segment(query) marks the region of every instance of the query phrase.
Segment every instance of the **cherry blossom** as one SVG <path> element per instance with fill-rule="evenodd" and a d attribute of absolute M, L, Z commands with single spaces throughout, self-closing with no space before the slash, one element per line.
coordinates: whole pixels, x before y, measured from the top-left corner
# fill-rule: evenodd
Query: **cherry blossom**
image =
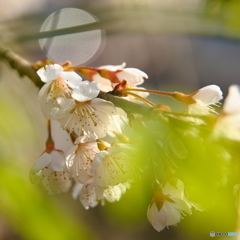
<path fill-rule="evenodd" d="M 220 88 L 216 85 L 209 85 L 200 89 L 194 93 L 190 95 L 193 102 L 188 105 L 188 114 L 197 115 L 208 115 L 210 111 L 211 112 L 215 112 L 213 108 L 209 105 L 214 105 L 218 103 L 223 97 L 222 96 L 222 92 Z"/>
<path fill-rule="evenodd" d="M 97 142 L 91 142 L 89 143 L 83 143 L 76 145 L 73 146 L 66 155 L 67 165 L 68 168 L 71 175 L 77 182 L 85 184 L 89 179 L 93 177 L 93 175 L 91 171 L 92 163 L 93 159 L 99 151 Z"/>
<path fill-rule="evenodd" d="M 30 179 L 32 183 L 39 185 L 46 191 L 51 194 L 56 193 L 64 192 L 68 191 L 71 186 L 70 174 L 67 170 L 65 163 L 65 157 L 63 153 L 59 150 L 54 150 L 50 153 L 44 152 L 34 163 L 30 171 Z"/>
<path fill-rule="evenodd" d="M 220 136 L 226 137 L 232 140 L 239 141 L 240 141 L 240 87 L 237 85 L 231 85 L 229 88 L 229 92 L 224 102 L 223 108 L 222 112 L 217 120 L 214 131 L 214 135 L 219 137 Z"/>
<path fill-rule="evenodd" d="M 180 222 L 180 221 L 182 217 L 183 213 L 191 214 L 191 207 L 190 205 L 184 198 L 182 186 L 180 184 L 179 188 L 174 188 L 171 184 L 167 183 L 166 183 L 164 187 L 160 189 L 155 190 L 154 196 L 151 203 L 148 208 L 147 213 L 147 217 L 149 221 L 156 230 L 160 232 L 161 231 L 166 227 L 168 226 L 175 225 Z"/>
<path fill-rule="evenodd" d="M 59 97 L 66 98 L 71 98 L 71 91 L 81 83 L 82 79 L 78 74 L 72 71 L 63 71 L 63 69 L 60 65 L 56 64 L 52 65 L 47 65 L 44 67 L 39 69 L 37 72 L 42 81 L 46 83 L 41 89 L 39 92 L 39 98 L 41 105 L 43 113 L 44 114 L 46 118 L 50 119 L 51 117 L 50 113 L 52 108 L 54 107 L 56 103 L 56 99 Z"/>
<path fill-rule="evenodd" d="M 96 185 L 102 188 L 106 188 L 109 186 L 114 186 L 120 183 L 125 182 L 133 178 L 133 174 L 134 164 L 133 162 L 135 150 L 133 147 L 126 144 L 119 144 L 108 149 L 109 150 L 99 152 L 95 157 L 93 161 L 92 172 L 93 170 Z"/>
<path fill-rule="evenodd" d="M 99 201 L 99 200 L 97 197 L 95 190 L 95 184 L 92 177 L 84 184 L 80 183 L 77 183 L 74 185 L 72 195 L 74 199 L 77 199 L 77 197 L 82 204 L 85 209 L 89 209 L 91 206 L 92 208 L 98 205 Z"/>
<path fill-rule="evenodd" d="M 122 81 L 125 80 L 127 81 L 127 85 L 134 86 L 140 85 L 144 82 L 144 78 L 148 78 L 147 74 L 140 70 L 136 68 L 125 68 L 126 64 L 124 62 L 122 65 L 118 65 L 116 66 L 112 65 L 108 65 L 102 66 L 97 69 L 99 69 L 98 73 L 97 73 L 92 76 L 92 80 L 98 82 L 101 90 L 106 92 L 111 91 L 112 91 L 115 86 Z"/>
<path fill-rule="evenodd" d="M 59 97 L 56 101 L 58 105 L 52 109 L 51 114 L 52 118 L 58 120 L 61 124 L 63 128 L 67 130 L 71 133 L 74 132 L 78 136 L 75 143 L 82 143 L 92 141 L 101 138 L 105 137 L 109 129 L 113 123 L 112 117 L 117 114 L 116 108 L 112 103 L 99 98 L 96 98 L 99 92 L 96 82 L 91 82 L 85 81 L 80 83 L 78 87 L 73 90 L 72 95 L 73 99 L 67 103 L 68 100 Z M 114 124 L 117 124 L 115 120 Z"/>

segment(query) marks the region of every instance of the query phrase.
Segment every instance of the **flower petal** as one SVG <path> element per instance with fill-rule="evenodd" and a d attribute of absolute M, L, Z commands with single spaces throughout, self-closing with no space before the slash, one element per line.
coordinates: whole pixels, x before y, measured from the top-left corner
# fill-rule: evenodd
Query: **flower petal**
<path fill-rule="evenodd" d="M 59 77 L 60 77 L 61 73 L 63 72 L 63 68 L 59 64 L 55 64 L 53 65 L 46 65 L 44 69 L 44 67 L 39 69 L 37 72 L 37 73 L 43 82 L 45 82 L 45 83 L 55 79 Z"/>
<path fill-rule="evenodd" d="M 77 74 L 76 72 L 72 71 L 65 71 L 61 73 L 60 77 L 64 78 L 65 79 L 67 84 L 72 88 L 76 88 L 80 83 L 82 81 L 82 77 Z"/>
<path fill-rule="evenodd" d="M 240 114 L 240 87 L 237 85 L 231 85 L 229 88 L 229 92 L 224 102 L 223 109 L 224 114 L 232 115 L 233 114 Z"/>
<path fill-rule="evenodd" d="M 99 93 L 98 83 L 96 82 L 82 81 L 78 86 L 78 87 L 73 89 L 72 93 L 72 97 L 77 100 L 77 101 L 82 102 L 88 101 L 96 97 Z"/>
<path fill-rule="evenodd" d="M 200 100 L 203 104 L 210 105 L 218 102 L 223 98 L 222 94 L 223 94 L 219 86 L 215 85 L 208 85 L 210 86 L 206 86 L 198 90 L 196 94 L 194 94 L 192 98 L 195 100 Z"/>

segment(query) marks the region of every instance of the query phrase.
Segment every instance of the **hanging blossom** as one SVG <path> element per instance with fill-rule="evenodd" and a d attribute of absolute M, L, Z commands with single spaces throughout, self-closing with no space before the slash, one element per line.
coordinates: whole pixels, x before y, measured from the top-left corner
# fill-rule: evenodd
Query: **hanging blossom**
<path fill-rule="evenodd" d="M 222 98 L 223 98 L 221 89 L 216 85 L 208 85 L 210 86 L 206 86 L 200 89 L 194 93 L 190 95 L 192 100 L 188 105 L 188 114 L 197 115 L 208 115 L 210 111 L 211 112 L 216 113 L 211 105 L 217 105 Z"/>
<path fill-rule="evenodd" d="M 103 151 L 101 151 L 97 154 L 93 160 L 92 170 L 94 174 L 94 179 L 97 186 L 101 188 L 106 188 L 110 186 L 114 186 L 120 183 L 126 182 L 134 178 L 133 176 L 135 168 L 134 161 L 134 157 L 136 150 L 131 145 L 119 143 L 115 146 Z"/>
<path fill-rule="evenodd" d="M 67 166 L 71 175 L 75 180 L 76 182 L 84 184 L 85 183 L 91 178 L 93 177 L 93 173 L 91 171 L 92 166 L 92 162 L 94 158 L 100 151 L 98 147 L 98 143 L 96 142 L 91 142 L 89 143 L 81 143 L 73 146 L 66 155 Z"/>
<path fill-rule="evenodd" d="M 110 202 L 119 201 L 121 197 L 126 191 L 130 187 L 130 183 L 133 179 L 133 157 L 135 152 L 134 148 L 128 145 L 124 144 L 118 144 L 118 145 L 111 147 L 96 154 L 93 160 L 92 165 L 91 172 L 92 174 L 85 183 L 78 183 L 74 186 L 73 193 L 73 197 L 79 199 L 83 206 L 87 209 L 90 207 L 95 207 L 100 201 L 103 205 L 106 200 Z"/>
<path fill-rule="evenodd" d="M 46 191 L 51 194 L 63 192 L 67 192 L 71 186 L 71 182 L 70 175 L 65 164 L 65 158 L 64 154 L 61 150 L 57 150 L 55 149 L 50 151 L 45 151 L 34 163 L 31 168 L 30 173 L 30 181 L 35 184 L 40 186 Z"/>
<path fill-rule="evenodd" d="M 37 71 L 37 73 L 43 82 L 46 83 L 41 89 L 39 92 L 39 98 L 41 105 L 43 113 L 44 114 L 46 118 L 50 119 L 51 117 L 50 113 L 52 108 L 56 105 L 56 101 L 58 97 L 61 97 L 65 99 L 71 98 L 71 93 L 72 89 L 73 89 L 79 85 L 82 80 L 82 78 L 76 73 L 72 71 L 63 71 L 63 67 L 57 64 L 52 64 L 54 65 L 46 65 L 45 67 L 41 68 Z"/>
<path fill-rule="evenodd" d="M 135 86 L 140 85 L 144 82 L 144 78 L 148 78 L 147 74 L 140 70 L 136 68 L 125 68 L 126 64 L 126 63 L 121 64 L 123 65 L 115 65 L 117 66 L 111 65 L 107 65 L 99 67 L 97 72 L 91 76 L 92 81 L 97 81 L 101 90 L 106 92 L 111 91 L 112 91 L 115 86 L 119 83 L 120 83 L 124 80 L 128 81 L 127 82 L 127 85 L 131 86 Z"/>
<path fill-rule="evenodd" d="M 191 214 L 191 205 L 184 199 L 183 184 L 179 179 L 178 184 L 175 189 L 171 184 L 167 182 L 162 189 L 159 187 L 155 190 L 153 199 L 152 199 L 151 203 L 148 208 L 147 213 L 147 217 L 149 221 L 156 230 L 160 232 L 167 226 L 175 225 L 181 221 L 183 213 Z"/>
<path fill-rule="evenodd" d="M 79 199 L 85 209 L 96 207 L 100 202 L 103 206 L 105 204 L 105 200 L 109 201 L 107 202 L 112 202 L 119 201 L 123 193 L 124 194 L 129 187 L 130 189 L 130 183 L 126 182 L 124 183 L 120 183 L 114 186 L 110 186 L 106 188 L 102 189 L 99 189 L 99 188 L 94 181 L 94 178 L 90 178 L 85 184 L 77 183 L 74 185 L 72 195 L 74 199 Z"/>
<path fill-rule="evenodd" d="M 85 209 L 89 209 L 91 206 L 92 208 L 97 206 L 100 200 L 98 198 L 95 190 L 95 186 L 94 179 L 92 178 L 90 178 L 85 184 L 79 183 L 78 182 L 74 185 L 72 193 L 72 197 L 75 199 L 77 199 L 77 197 L 82 204 Z"/>
<path fill-rule="evenodd" d="M 214 131 L 214 136 L 219 137 L 221 136 L 226 137 L 232 140 L 239 141 L 240 141 L 240 86 L 236 85 L 232 85 L 229 87 L 229 91 L 227 96 L 224 102 L 222 113 L 219 116 L 216 123 Z"/>
<path fill-rule="evenodd" d="M 108 131 L 113 123 L 112 117 L 117 114 L 116 108 L 111 102 L 98 98 L 99 90 L 97 82 L 81 81 L 77 87 L 73 89 L 71 95 L 73 99 L 56 98 L 57 106 L 52 109 L 51 114 L 52 118 L 59 121 L 62 127 L 67 130 L 71 133 L 74 132 L 77 136 L 75 143 L 82 143 L 96 140 L 97 139 L 105 137 Z M 118 124 L 115 120 L 114 124 Z"/>

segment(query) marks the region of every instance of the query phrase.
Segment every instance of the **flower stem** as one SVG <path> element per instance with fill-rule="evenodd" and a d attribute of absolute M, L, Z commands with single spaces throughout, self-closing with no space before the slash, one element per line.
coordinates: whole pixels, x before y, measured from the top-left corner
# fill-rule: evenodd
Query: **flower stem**
<path fill-rule="evenodd" d="M 84 70 L 89 70 L 97 72 L 98 70 L 99 69 L 89 67 L 77 66 L 71 66 L 70 68 L 74 70 L 81 70 L 79 71 Z"/>
<path fill-rule="evenodd" d="M 165 95 L 172 96 L 176 93 L 164 92 L 160 91 L 150 90 L 135 88 L 128 88 L 124 90 L 124 91 L 128 92 L 135 91 L 146 92 L 151 93 Z"/>
<path fill-rule="evenodd" d="M 148 100 L 134 93 L 130 92 L 126 93 L 129 95 L 131 95 L 135 97 L 146 104 L 153 107 L 155 106 L 155 104 Z"/>
<path fill-rule="evenodd" d="M 50 152 L 49 153 L 53 150 L 54 150 L 54 142 L 52 138 L 51 129 L 51 122 L 48 118 L 46 121 L 46 123 L 48 131 L 48 138 L 46 142 L 46 152 Z"/>

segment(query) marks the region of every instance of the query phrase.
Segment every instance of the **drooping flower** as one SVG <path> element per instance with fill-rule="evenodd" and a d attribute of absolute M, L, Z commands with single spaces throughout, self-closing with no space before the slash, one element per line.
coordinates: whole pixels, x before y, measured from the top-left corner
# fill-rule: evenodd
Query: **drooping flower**
<path fill-rule="evenodd" d="M 73 189 L 72 195 L 74 199 L 78 198 L 80 202 L 81 202 L 85 209 L 89 209 L 90 207 L 94 208 L 93 207 L 97 206 L 99 202 L 103 205 L 105 204 L 105 200 L 109 201 L 107 202 L 112 202 L 119 201 L 123 193 L 124 194 L 129 187 L 130 189 L 130 185 L 128 182 L 122 183 L 120 183 L 114 186 L 110 186 L 106 188 L 99 188 L 96 184 L 94 180 L 94 178 L 90 178 L 85 184 L 80 183 L 76 183 Z"/>
<path fill-rule="evenodd" d="M 42 81 L 46 83 L 40 90 L 39 93 L 39 98 L 43 112 L 46 118 L 50 119 L 51 118 L 50 114 L 51 110 L 55 105 L 56 102 L 55 102 L 58 97 L 67 98 L 71 98 L 71 91 L 81 83 L 82 79 L 78 74 L 72 71 L 63 71 L 63 67 L 57 64 L 52 64 L 54 65 L 47 65 L 44 67 L 39 69 L 37 72 Z"/>
<path fill-rule="evenodd" d="M 92 177 L 84 184 L 80 183 L 76 183 L 73 188 L 72 196 L 75 200 L 76 199 L 78 198 L 80 202 L 81 202 L 85 209 L 89 209 L 91 206 L 92 208 L 98 205 L 99 201 L 99 200 L 97 197 L 95 190 L 95 184 Z"/>
<path fill-rule="evenodd" d="M 96 185 L 101 188 L 106 188 L 110 186 L 114 186 L 120 183 L 123 183 L 133 179 L 134 159 L 135 149 L 131 146 L 127 144 L 118 144 L 108 149 L 109 150 L 99 152 L 95 157 L 93 161 L 92 172 L 93 170 Z"/>
<path fill-rule="evenodd" d="M 66 99 L 57 99 L 58 105 L 52 109 L 51 114 L 52 118 L 58 120 L 61 124 L 63 128 L 68 130 L 70 133 L 74 132 L 78 137 L 75 143 L 82 143 L 96 140 L 97 139 L 105 137 L 108 131 L 111 126 L 112 120 L 112 116 L 116 115 L 117 113 L 115 106 L 112 103 L 99 98 L 96 98 L 99 92 L 99 90 L 96 82 L 82 81 L 79 86 L 72 91 L 72 101 L 68 104 Z"/>
<path fill-rule="evenodd" d="M 92 162 L 94 158 L 99 151 L 97 142 L 91 142 L 89 143 L 83 143 L 75 145 L 71 148 L 67 154 L 66 153 L 67 166 L 72 177 L 78 182 L 83 184 L 87 182 L 89 179 L 93 177 L 93 173 L 91 172 Z"/>
<path fill-rule="evenodd" d="M 147 213 L 147 217 L 149 221 L 156 230 L 160 232 L 167 226 L 175 225 L 180 222 L 181 218 L 184 213 L 191 214 L 191 207 L 184 198 L 183 190 L 181 186 L 174 188 L 170 183 L 166 183 L 164 187 L 160 189 L 155 190 L 153 199 L 152 199 L 151 203 L 148 208 Z"/>
<path fill-rule="evenodd" d="M 31 168 L 30 173 L 30 180 L 31 182 L 40 186 L 46 191 L 51 194 L 56 193 L 64 192 L 68 191 L 71 186 L 70 174 L 69 173 L 66 167 L 65 162 L 65 157 L 63 153 L 59 150 L 53 150 L 49 153 L 45 152 L 36 160 Z"/>
<path fill-rule="evenodd" d="M 124 63 L 121 65 L 116 65 L 118 66 L 110 65 L 100 66 L 98 72 L 91 77 L 93 81 L 97 81 L 101 90 L 106 92 L 111 91 L 112 91 L 115 86 L 119 83 L 125 80 L 127 81 L 127 85 L 132 86 L 136 86 L 141 84 L 144 82 L 144 78 L 148 78 L 147 74 L 140 70 L 135 68 L 125 68 L 126 64 Z"/>
<path fill-rule="evenodd" d="M 188 105 L 188 114 L 197 115 L 208 115 L 210 111 L 211 112 L 215 112 L 211 105 L 215 105 L 223 98 L 221 89 L 218 86 L 214 85 L 209 85 L 200 89 L 194 93 L 190 95 L 192 100 L 194 100 L 189 104 Z"/>
<path fill-rule="evenodd" d="M 125 183 L 120 183 L 114 186 L 110 186 L 103 191 L 103 202 L 105 199 L 109 202 L 112 202 L 119 201 L 121 197 L 126 191 L 126 190 L 130 188 L 130 183 L 128 182 L 123 182 Z M 99 194 L 99 190 L 97 193 Z"/>
<path fill-rule="evenodd" d="M 229 88 L 229 92 L 224 102 L 223 109 L 222 113 L 219 116 L 216 123 L 214 131 L 214 136 L 218 136 L 217 137 L 221 136 L 226 137 L 232 140 L 239 141 L 240 141 L 240 87 L 237 85 L 231 85 Z"/>

